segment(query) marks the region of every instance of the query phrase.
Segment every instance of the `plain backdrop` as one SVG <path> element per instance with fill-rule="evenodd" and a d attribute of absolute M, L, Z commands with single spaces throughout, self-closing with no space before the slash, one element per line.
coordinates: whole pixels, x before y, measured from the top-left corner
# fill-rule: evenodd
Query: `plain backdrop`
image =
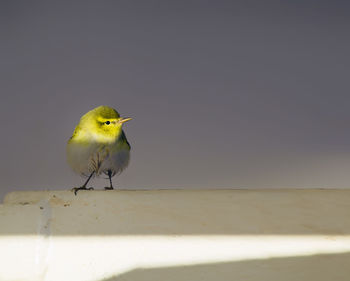
<path fill-rule="evenodd" d="M 66 189 L 82 184 L 82 179 L 71 171 L 65 161 L 65 145 L 82 115 L 96 106 L 107 105 L 114 107 L 125 117 L 134 117 L 124 128 L 132 149 L 130 167 L 119 177 L 114 179 L 115 185 L 124 188 L 348 188 L 350 179 L 350 98 L 349 71 L 350 29 L 349 4 L 345 1 L 290 1 L 73 1 L 0 1 L 0 114 L 1 126 L 0 149 L 0 197 L 9 191 L 20 190 Z M 91 183 L 98 189 L 109 183 L 99 178 Z"/>

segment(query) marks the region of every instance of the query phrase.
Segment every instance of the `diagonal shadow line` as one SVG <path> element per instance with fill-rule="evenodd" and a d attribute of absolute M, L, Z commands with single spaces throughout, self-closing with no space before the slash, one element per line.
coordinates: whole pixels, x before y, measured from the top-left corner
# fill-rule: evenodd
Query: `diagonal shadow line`
<path fill-rule="evenodd" d="M 194 265 L 150 268 L 137 268 L 117 276 L 113 276 L 98 281 L 153 281 L 157 280 L 176 281 L 206 281 L 210 280 L 221 281 L 241 280 L 248 281 L 272 281 L 276 280 L 291 281 L 309 280 L 326 281 L 348 281 L 350 274 L 350 253 L 345 253 L 341 254 L 326 254 L 298 257 L 276 258 L 258 260 L 212 263 Z"/>

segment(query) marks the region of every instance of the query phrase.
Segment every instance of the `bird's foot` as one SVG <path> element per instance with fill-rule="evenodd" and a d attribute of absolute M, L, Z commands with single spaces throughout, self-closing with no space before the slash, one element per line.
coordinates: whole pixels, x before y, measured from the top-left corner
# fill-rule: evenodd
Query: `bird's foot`
<path fill-rule="evenodd" d="M 111 186 L 109 187 L 105 187 L 105 190 L 111 190 L 115 189 Z"/>
<path fill-rule="evenodd" d="M 95 188 L 91 187 L 88 188 L 83 186 L 81 187 L 75 187 L 70 190 L 73 191 L 76 196 L 78 194 L 76 193 L 80 190 L 95 190 L 93 189 Z"/>

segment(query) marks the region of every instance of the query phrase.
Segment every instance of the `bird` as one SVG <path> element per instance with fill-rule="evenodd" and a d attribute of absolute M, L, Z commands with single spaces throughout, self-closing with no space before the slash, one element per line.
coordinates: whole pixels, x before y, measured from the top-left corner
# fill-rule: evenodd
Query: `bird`
<path fill-rule="evenodd" d="M 128 166 L 130 157 L 130 151 L 131 147 L 122 128 L 124 123 L 133 118 L 122 118 L 116 110 L 108 106 L 100 106 L 91 110 L 82 116 L 72 135 L 67 143 L 66 148 L 67 161 L 73 171 L 87 178 L 82 186 L 71 188 L 76 196 L 79 190 L 92 190 L 92 187 L 87 188 L 88 183 L 92 177 L 98 177 L 104 174 L 108 176 L 109 180 L 109 186 L 104 190 L 113 190 L 112 177 L 120 173 Z"/>

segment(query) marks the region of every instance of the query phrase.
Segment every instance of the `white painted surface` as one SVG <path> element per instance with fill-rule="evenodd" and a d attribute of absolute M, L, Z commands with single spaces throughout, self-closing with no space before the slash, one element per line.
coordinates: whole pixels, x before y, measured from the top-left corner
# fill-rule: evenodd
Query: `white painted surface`
<path fill-rule="evenodd" d="M 16 192 L 8 194 L 0 208 L 0 280 L 43 280 L 47 281 L 66 280 L 134 280 L 252 280 L 350 280 L 350 191 L 341 190 L 164 190 L 160 191 L 97 191 L 79 192 L 77 197 L 68 191 Z"/>

